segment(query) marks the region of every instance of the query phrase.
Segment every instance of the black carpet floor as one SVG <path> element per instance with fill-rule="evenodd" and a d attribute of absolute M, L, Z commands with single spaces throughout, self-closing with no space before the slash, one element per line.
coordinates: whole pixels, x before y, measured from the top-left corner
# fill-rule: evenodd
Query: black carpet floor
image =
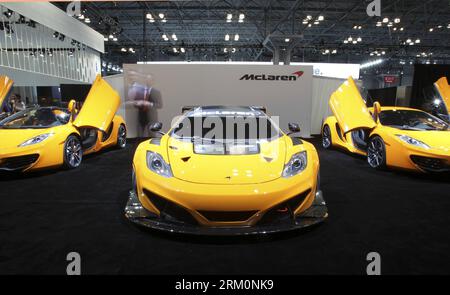
<path fill-rule="evenodd" d="M 71 171 L 56 170 L 22 176 L 0 175 L 0 274 L 66 274 L 66 254 L 73 251 L 81 254 L 82 274 L 366 274 L 366 254 L 373 251 L 380 253 L 382 274 L 450 274 L 450 246 L 450 179 L 448 175 L 437 177 L 395 172 L 380 172 L 369 168 L 363 159 L 334 150 L 326 152 L 319 147 L 323 192 L 329 207 L 329 218 L 326 223 L 309 230 L 260 238 L 201 238 L 163 234 L 138 228 L 124 219 L 123 210 L 130 185 L 132 155 L 137 144 L 132 144 L 124 151 L 113 150 L 86 157 L 81 168 Z"/>

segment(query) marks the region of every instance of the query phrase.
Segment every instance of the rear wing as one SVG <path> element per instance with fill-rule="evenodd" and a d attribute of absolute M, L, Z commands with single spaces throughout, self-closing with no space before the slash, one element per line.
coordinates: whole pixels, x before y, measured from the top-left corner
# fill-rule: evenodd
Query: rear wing
<path fill-rule="evenodd" d="M 201 107 L 199 106 L 183 106 L 182 109 L 182 114 L 183 114 L 188 111 L 190 111 L 196 108 Z"/>
<path fill-rule="evenodd" d="M 257 110 L 262 112 L 267 113 L 266 107 L 262 106 L 252 106 L 250 107 L 254 110 Z"/>
<path fill-rule="evenodd" d="M 186 113 L 185 112 L 193 110 L 197 108 L 202 107 L 197 105 L 198 106 L 192 105 L 194 106 L 183 106 L 182 109 L 182 114 Z M 267 113 L 266 108 L 267 107 L 261 106 L 250 106 L 250 108 L 254 110 L 259 111 L 266 113 Z"/>

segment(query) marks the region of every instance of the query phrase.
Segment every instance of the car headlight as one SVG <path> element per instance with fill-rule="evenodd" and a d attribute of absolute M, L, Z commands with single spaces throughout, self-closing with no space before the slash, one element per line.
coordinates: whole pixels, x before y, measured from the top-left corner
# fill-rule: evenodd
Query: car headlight
<path fill-rule="evenodd" d="M 396 135 L 398 138 L 404 142 L 409 144 L 412 145 L 426 149 L 428 149 L 431 147 L 429 146 L 423 142 L 415 139 L 406 135 Z"/>
<path fill-rule="evenodd" d="M 147 156 L 146 154 L 147 161 L 147 165 L 149 169 L 159 175 L 169 178 L 173 176 L 172 173 L 171 169 L 169 164 L 164 161 L 163 157 L 159 154 L 151 151 L 147 151 Z"/>
<path fill-rule="evenodd" d="M 306 168 L 307 164 L 307 155 L 306 151 L 304 151 L 293 155 L 288 163 L 285 165 L 282 176 L 286 178 L 291 177 L 301 172 Z"/>
<path fill-rule="evenodd" d="M 22 147 L 31 145 L 35 144 L 40 143 L 53 135 L 53 133 L 45 133 L 47 134 L 42 134 L 34 137 L 20 144 L 19 147 Z"/>

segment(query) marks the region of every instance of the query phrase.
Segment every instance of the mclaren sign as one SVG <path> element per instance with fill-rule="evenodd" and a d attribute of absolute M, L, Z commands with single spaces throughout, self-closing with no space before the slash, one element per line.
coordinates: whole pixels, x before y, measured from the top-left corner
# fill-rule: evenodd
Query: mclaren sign
<path fill-rule="evenodd" d="M 244 80 L 265 81 L 295 81 L 302 76 L 304 72 L 303 71 L 300 71 L 296 72 L 291 75 L 276 75 L 256 74 L 246 74 L 241 77 L 240 80 Z"/>

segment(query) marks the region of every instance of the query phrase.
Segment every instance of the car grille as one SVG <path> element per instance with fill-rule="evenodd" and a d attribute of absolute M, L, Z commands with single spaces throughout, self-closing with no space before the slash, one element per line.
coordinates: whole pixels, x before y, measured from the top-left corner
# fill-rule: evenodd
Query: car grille
<path fill-rule="evenodd" d="M 143 188 L 144 193 L 149 200 L 160 212 L 160 217 L 169 221 L 181 223 L 185 223 L 193 225 L 198 225 L 198 223 L 194 217 L 183 207 L 157 195 Z"/>
<path fill-rule="evenodd" d="M 245 221 L 249 219 L 258 212 L 257 210 L 254 210 L 250 211 L 197 211 L 203 216 L 210 221 L 215 222 L 240 222 Z"/>
<path fill-rule="evenodd" d="M 39 156 L 38 154 L 33 154 L 29 155 L 13 157 L 12 157 L 0 159 L 0 170 L 2 170 L 11 171 L 24 169 L 28 167 L 34 163 L 38 160 Z"/>
<path fill-rule="evenodd" d="M 411 160 L 418 166 L 422 169 L 427 171 L 434 172 L 439 172 L 448 171 L 450 170 L 450 166 L 445 160 L 436 158 L 432 158 L 420 156 L 412 155 Z"/>
<path fill-rule="evenodd" d="M 311 193 L 311 189 L 309 189 L 297 195 L 280 204 L 277 205 L 270 209 L 266 212 L 258 223 L 262 225 L 267 224 L 275 224 L 278 222 L 284 222 L 287 220 L 294 220 L 294 213 L 304 201 L 309 194 Z"/>

